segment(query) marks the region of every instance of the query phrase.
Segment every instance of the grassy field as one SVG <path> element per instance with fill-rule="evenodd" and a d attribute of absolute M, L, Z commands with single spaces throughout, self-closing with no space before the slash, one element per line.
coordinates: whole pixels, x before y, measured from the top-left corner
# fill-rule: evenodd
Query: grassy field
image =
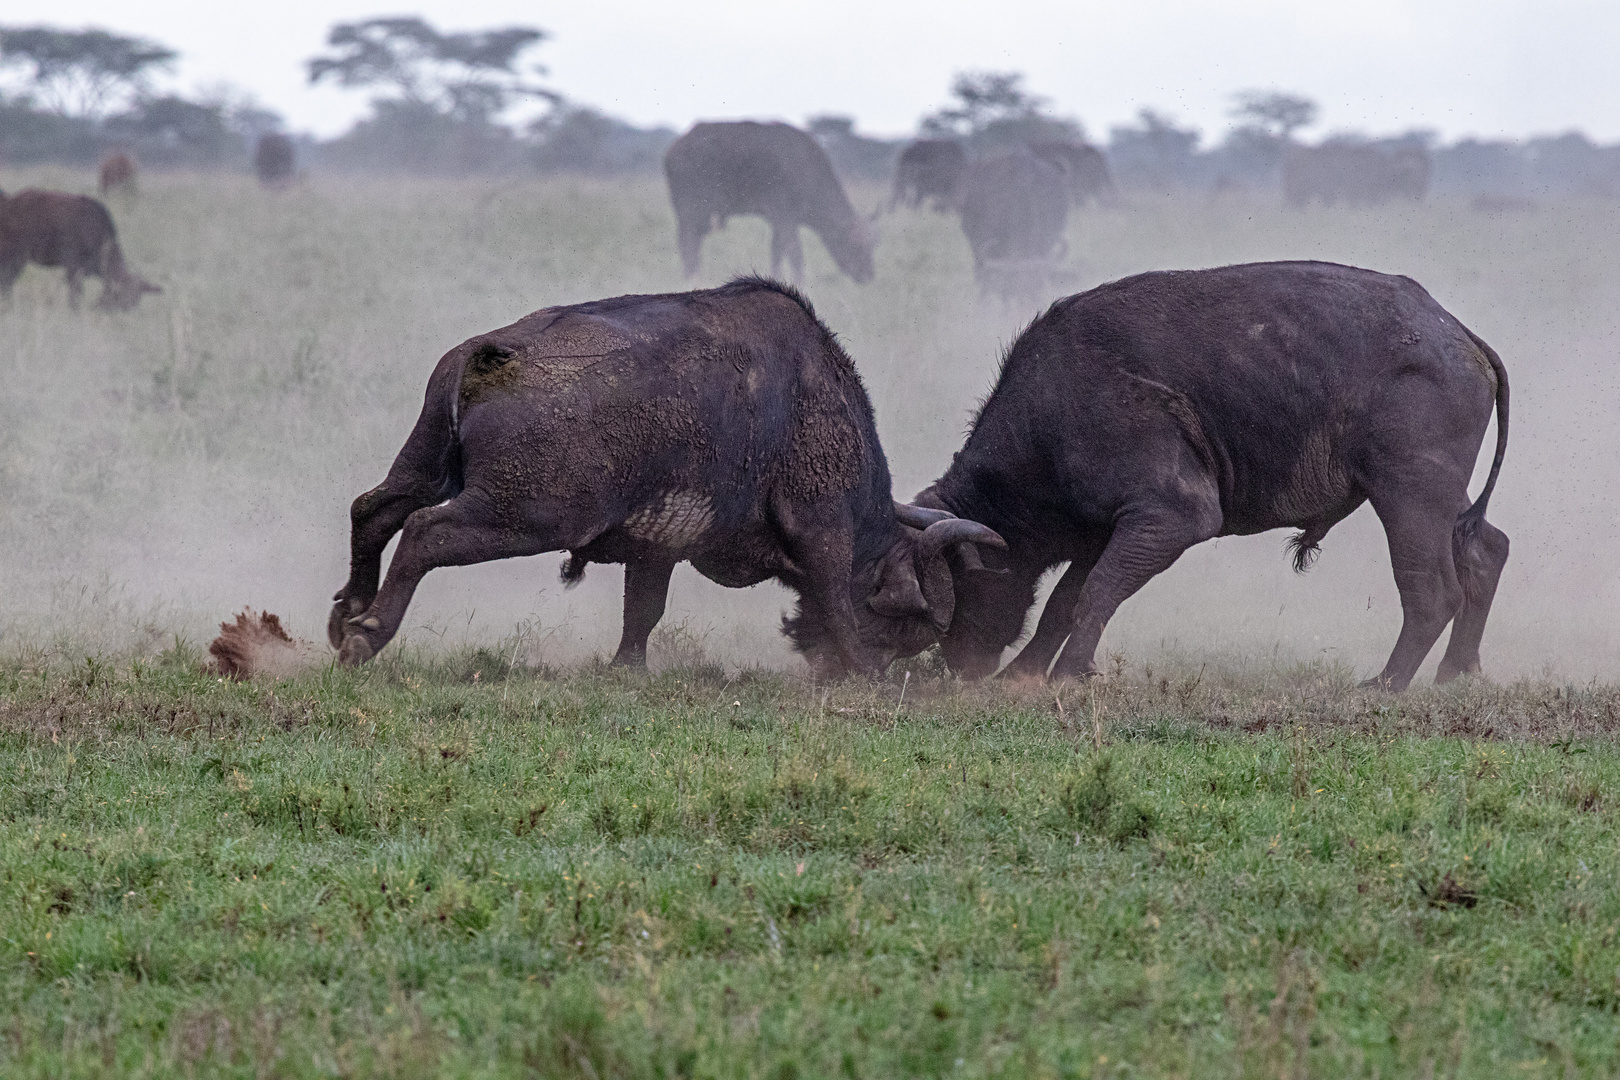
<path fill-rule="evenodd" d="M 383 659 L 369 670 L 242 686 L 199 675 L 197 655 L 175 650 L 140 664 L 0 674 L 0 1074 L 11 1077 L 87 1075 L 652 1077 L 1609 1076 L 1620 1066 L 1617 690 L 1475 683 L 1393 697 L 1356 692 L 1343 669 L 1130 668 L 1059 695 L 957 687 L 919 672 L 902 703 L 892 687 L 808 687 L 779 674 L 679 667 L 649 679 L 588 668 L 556 680 L 512 668 L 493 650 Z"/>
<path fill-rule="evenodd" d="M 1392 645 L 1400 615 L 1377 523 L 1363 510 L 1329 536 L 1316 571 L 1292 576 L 1277 535 L 1204 544 L 1122 609 L 1104 642 L 1105 679 L 1043 690 L 957 685 L 925 655 L 881 685 L 812 686 L 777 634 L 781 589 L 723 590 L 682 570 L 649 676 L 614 674 L 591 661 L 618 638 L 618 575 L 607 566 L 565 595 L 549 558 L 431 574 L 398 643 L 359 674 L 329 669 L 322 644 L 300 676 L 236 685 L 207 674 L 200 645 L 239 606 L 270 608 L 311 639 L 346 568 L 346 504 L 379 480 L 414 419 L 432 363 L 456 342 L 547 304 L 682 287 L 663 189 L 648 182 L 363 180 L 322 177 L 281 195 L 229 176 L 148 175 L 138 198 L 112 205 L 131 264 L 166 290 L 129 315 L 67 311 L 60 273 L 27 272 L 0 321 L 0 1076 L 1059 1077 L 1562 1077 L 1620 1073 L 1620 582 L 1616 562 L 1620 208 L 1595 202 L 1484 216 L 1453 205 L 1292 213 L 1264 203 L 1144 200 L 1074 218 L 1060 292 L 1146 269 L 1286 257 L 1331 258 L 1413 275 L 1503 354 L 1514 382 L 1514 438 L 1491 515 L 1515 544 L 1484 646 L 1488 681 L 1389 697 L 1355 690 Z M 806 290 L 862 368 L 902 496 L 942 471 L 1003 347 L 1035 311 L 977 297 L 965 244 L 951 219 L 922 213 L 886 217 L 874 285 L 853 286 L 811 241 Z M 740 220 L 706 246 L 704 285 L 761 265 L 765 228 Z M 82 173 L 0 171 L 0 187 L 89 188 Z"/>

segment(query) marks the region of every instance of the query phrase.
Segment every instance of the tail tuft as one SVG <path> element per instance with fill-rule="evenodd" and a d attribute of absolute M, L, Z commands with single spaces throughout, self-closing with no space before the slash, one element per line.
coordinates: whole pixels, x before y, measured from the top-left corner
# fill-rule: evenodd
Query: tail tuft
<path fill-rule="evenodd" d="M 1287 541 L 1287 546 L 1292 552 L 1293 567 L 1296 573 L 1305 573 L 1313 565 L 1320 553 L 1320 541 L 1326 532 L 1316 532 L 1314 527 L 1302 530 Z"/>
<path fill-rule="evenodd" d="M 560 576 L 565 587 L 572 588 L 583 580 L 588 564 L 586 560 L 576 553 L 571 552 L 562 565 Z"/>

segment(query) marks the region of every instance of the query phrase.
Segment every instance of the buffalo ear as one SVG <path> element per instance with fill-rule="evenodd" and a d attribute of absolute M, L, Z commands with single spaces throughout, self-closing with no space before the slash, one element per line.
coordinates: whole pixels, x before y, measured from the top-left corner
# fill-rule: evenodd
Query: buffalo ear
<path fill-rule="evenodd" d="M 885 561 L 877 590 L 867 601 L 869 607 L 878 614 L 886 617 L 897 618 L 930 614 L 930 606 L 924 595 L 911 557 L 889 559 Z"/>

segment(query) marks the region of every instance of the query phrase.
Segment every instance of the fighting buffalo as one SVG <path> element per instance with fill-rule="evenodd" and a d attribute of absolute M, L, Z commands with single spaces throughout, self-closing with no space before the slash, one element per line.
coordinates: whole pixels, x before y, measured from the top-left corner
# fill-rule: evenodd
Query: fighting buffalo
<path fill-rule="evenodd" d="M 1327 263 L 1291 262 L 1139 275 L 1058 301 L 1016 340 L 964 446 L 948 470 L 915 504 L 985 523 L 1006 539 L 1007 553 L 990 557 L 1006 574 L 958 574 L 955 615 L 942 643 L 948 664 L 970 678 L 990 673 L 1021 632 L 1043 571 L 1069 563 L 1010 672 L 1032 677 L 1089 675 L 1102 629 L 1119 605 L 1193 545 L 1209 538 L 1293 527 L 1294 568 L 1305 570 L 1331 527 L 1369 500 L 1385 531 L 1404 618 L 1394 649 L 1374 683 L 1396 691 L 1406 687 L 1449 622 L 1453 629 L 1436 678 L 1442 682 L 1480 669 L 1480 643 L 1510 545 L 1484 517 L 1507 449 L 1509 386 L 1498 355 L 1410 279 Z M 1497 427 L 1495 455 L 1481 493 L 1470 504 L 1467 486 L 1494 410 Z"/>
<path fill-rule="evenodd" d="M 798 593 L 799 610 L 783 627 L 817 672 L 879 674 L 895 656 L 918 653 L 950 626 L 955 600 L 951 566 L 980 566 L 978 547 L 998 548 L 1001 538 L 976 522 L 895 505 L 868 398 L 852 362 L 800 294 L 781 284 L 751 277 L 708 291 L 620 298 L 541 310 L 501 329 L 472 338 L 444 355 L 430 379 L 421 416 L 383 483 L 352 503 L 351 578 L 337 594 L 327 630 L 343 664 L 364 663 L 395 636 L 416 586 L 430 569 L 566 550 L 564 581 L 577 581 L 592 562 L 625 564 L 624 623 L 615 663 L 643 666 L 648 636 L 662 616 L 672 568 L 683 560 L 720 585 L 743 587 L 774 578 Z M 382 550 L 402 530 L 401 539 L 379 589 Z"/>

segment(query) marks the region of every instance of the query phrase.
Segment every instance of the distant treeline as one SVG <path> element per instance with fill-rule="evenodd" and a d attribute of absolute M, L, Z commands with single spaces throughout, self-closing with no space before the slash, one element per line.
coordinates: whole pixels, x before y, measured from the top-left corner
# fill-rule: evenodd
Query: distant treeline
<path fill-rule="evenodd" d="M 536 84 L 529 77 L 545 71 L 522 60 L 547 34 L 529 26 L 442 33 L 417 17 L 397 17 L 336 24 L 328 36 L 329 52 L 307 61 L 308 79 L 371 92 L 370 113 L 332 141 L 295 136 L 299 169 L 447 174 L 541 172 L 594 176 L 657 175 L 664 150 L 679 133 L 669 128 L 641 128 Z M 44 27 L 0 27 L 0 129 L 0 164 L 59 163 L 90 167 L 115 148 L 131 153 L 142 166 L 249 169 L 257 139 L 284 126 L 280 116 L 229 90 L 197 98 L 152 92 L 150 76 L 172 64 L 176 54 L 160 44 L 97 30 L 67 31 Z M 1232 127 L 1208 146 L 1202 134 L 1148 108 L 1099 142 L 1120 189 L 1164 193 L 1276 192 L 1285 162 L 1318 112 L 1308 99 L 1275 92 L 1237 94 Z M 1575 132 L 1520 141 L 1467 139 L 1448 144 L 1423 131 L 1384 139 L 1344 133 L 1325 141 L 1422 150 L 1430 162 L 1429 189 L 1436 194 L 1524 200 L 1572 197 L 1620 198 L 1620 146 L 1601 146 Z M 1053 115 L 1047 101 L 1026 91 L 1017 73 L 972 73 L 954 79 L 947 104 L 919 121 L 919 136 L 956 139 L 972 154 L 984 154 L 1035 141 L 1088 141 L 1080 122 Z M 851 117 L 820 115 L 805 124 L 847 179 L 887 182 L 907 139 L 862 136 Z"/>

